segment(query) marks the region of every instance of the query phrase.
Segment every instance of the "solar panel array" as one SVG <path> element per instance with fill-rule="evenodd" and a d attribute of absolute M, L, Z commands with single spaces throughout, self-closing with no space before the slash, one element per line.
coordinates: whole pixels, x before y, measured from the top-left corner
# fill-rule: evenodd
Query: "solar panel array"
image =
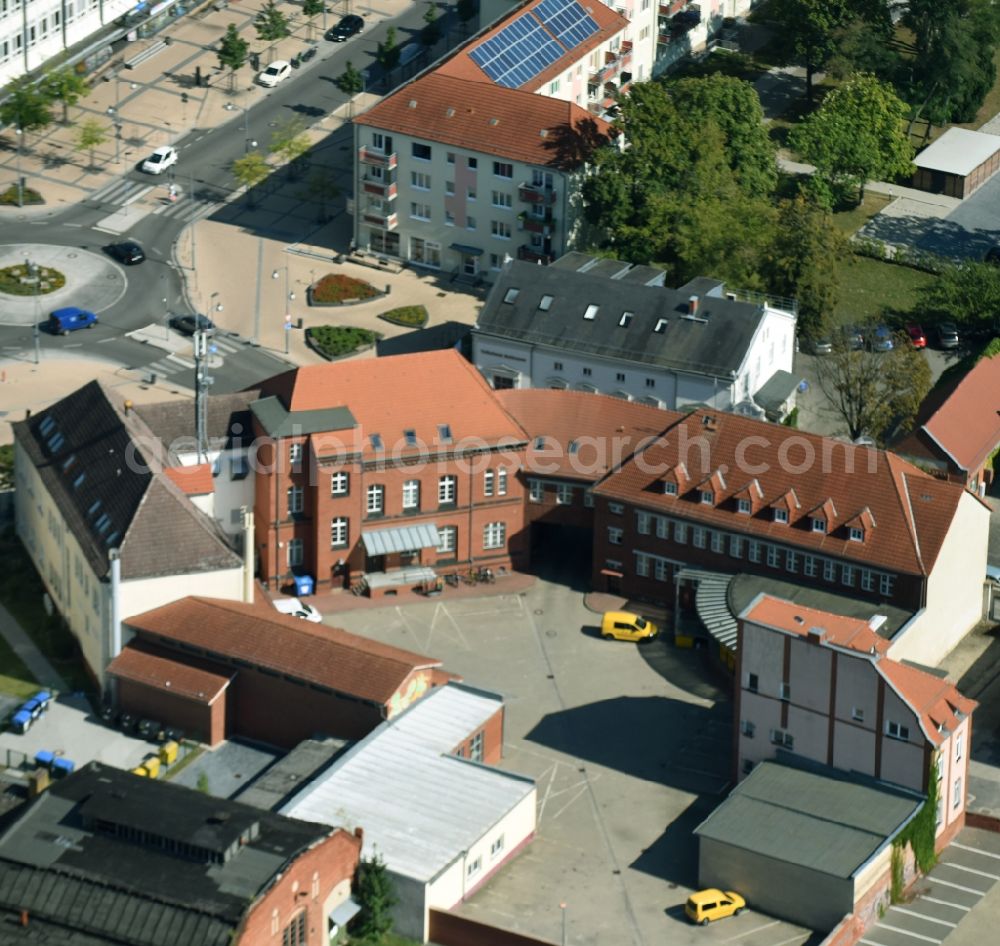
<path fill-rule="evenodd" d="M 562 56 L 564 51 L 535 19 L 526 14 L 516 19 L 496 35 L 470 51 L 469 55 L 491 80 L 502 86 L 517 88 L 527 82 Z"/>
<path fill-rule="evenodd" d="M 597 32 L 599 28 L 596 22 L 576 0 L 542 0 L 534 9 L 535 14 L 555 37 L 568 48 L 573 48 Z"/>

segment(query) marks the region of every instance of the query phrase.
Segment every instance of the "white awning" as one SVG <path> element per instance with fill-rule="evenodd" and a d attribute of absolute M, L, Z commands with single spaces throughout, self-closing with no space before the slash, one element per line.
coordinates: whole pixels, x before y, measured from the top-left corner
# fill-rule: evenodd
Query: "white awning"
<path fill-rule="evenodd" d="M 360 911 L 361 907 L 354 899 L 349 897 L 332 911 L 329 917 L 332 922 L 341 927 L 345 926 Z"/>
<path fill-rule="evenodd" d="M 388 554 L 427 548 L 436 547 L 440 541 L 437 527 L 433 522 L 376 530 L 363 530 L 362 537 L 366 553 L 371 556 Z"/>

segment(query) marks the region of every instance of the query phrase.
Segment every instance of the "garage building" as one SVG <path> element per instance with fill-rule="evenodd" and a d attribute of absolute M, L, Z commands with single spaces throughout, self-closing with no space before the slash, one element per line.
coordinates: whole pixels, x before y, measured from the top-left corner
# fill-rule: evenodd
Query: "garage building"
<path fill-rule="evenodd" d="M 1000 136 L 955 127 L 951 127 L 913 159 L 917 169 L 913 179 L 914 186 L 924 191 L 943 194 L 961 199 L 967 197 L 981 186 L 1000 169 Z"/>
<path fill-rule="evenodd" d="M 856 779 L 826 767 L 811 769 L 768 761 L 759 763 L 748 777 L 735 788 L 726 800 L 694 831 L 699 839 L 699 884 L 739 892 L 751 908 L 823 932 L 832 930 L 845 916 L 867 910 L 877 913 L 877 906 L 886 900 L 891 880 L 891 843 L 916 815 L 924 799 L 913 792 L 892 788 L 871 779 Z"/>

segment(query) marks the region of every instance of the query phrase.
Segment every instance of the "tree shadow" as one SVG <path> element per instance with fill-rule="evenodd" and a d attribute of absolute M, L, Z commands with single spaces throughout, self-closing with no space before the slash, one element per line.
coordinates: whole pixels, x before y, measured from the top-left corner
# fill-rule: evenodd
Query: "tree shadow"
<path fill-rule="evenodd" d="M 549 129 L 544 148 L 554 153 L 554 162 L 565 167 L 576 167 L 589 160 L 596 150 L 608 144 L 610 140 L 605 132 L 592 117 L 579 120 L 572 125 L 564 124 L 554 129 Z"/>

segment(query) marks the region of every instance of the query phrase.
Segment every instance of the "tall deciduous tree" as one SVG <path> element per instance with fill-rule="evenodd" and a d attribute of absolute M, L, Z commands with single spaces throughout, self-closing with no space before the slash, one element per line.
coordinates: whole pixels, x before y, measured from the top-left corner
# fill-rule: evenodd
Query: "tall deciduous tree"
<path fill-rule="evenodd" d="M 361 939 L 376 939 L 385 935 L 391 930 L 393 921 L 390 911 L 397 900 L 390 877 L 380 856 L 377 854 L 372 857 L 362 859 L 357 868 L 354 886 L 355 895 L 361 908 L 351 927 L 352 934 Z"/>
<path fill-rule="evenodd" d="M 941 319 L 947 318 L 965 329 L 977 332 L 996 332 L 1000 315 L 1000 267 L 989 263 L 969 261 L 960 265 L 947 267 L 927 289 L 924 298 L 923 305 L 930 317 Z"/>
<path fill-rule="evenodd" d="M 246 189 L 248 203 L 252 208 L 255 204 L 254 189 L 270 175 L 271 169 L 262 153 L 258 151 L 253 151 L 243 157 L 234 161 L 231 168 L 233 175 Z"/>
<path fill-rule="evenodd" d="M 287 16 L 277 8 L 274 0 L 268 0 L 255 18 L 253 22 L 258 38 L 271 44 L 270 50 L 275 42 L 290 35 L 290 26 Z"/>
<path fill-rule="evenodd" d="M 356 95 L 362 91 L 364 87 L 364 79 L 360 71 L 355 68 L 351 61 L 347 61 L 343 74 L 335 80 L 338 88 L 347 95 L 352 96 Z"/>
<path fill-rule="evenodd" d="M 278 156 L 289 165 L 289 176 L 294 176 L 296 169 L 295 161 L 309 151 L 310 142 L 305 121 L 300 116 L 293 116 L 278 127 L 272 134 L 269 151 Z"/>
<path fill-rule="evenodd" d="M 41 129 L 52 123 L 51 101 L 41 89 L 27 76 L 22 76 L 10 83 L 6 88 L 7 97 L 0 107 L 0 121 L 5 125 L 11 125 L 23 131 L 29 131 Z"/>
<path fill-rule="evenodd" d="M 46 73 L 41 82 L 41 92 L 50 101 L 59 101 L 62 105 L 63 112 L 62 119 L 63 125 L 68 123 L 68 108 L 75 105 L 89 90 L 89 85 L 85 77 L 70 67 L 64 67 Z"/>
<path fill-rule="evenodd" d="M 89 151 L 90 169 L 94 169 L 94 150 L 107 141 L 109 136 L 109 128 L 94 118 L 87 118 L 76 130 L 76 137 L 75 148 L 79 151 Z"/>
<path fill-rule="evenodd" d="M 325 6 L 325 0 L 302 0 L 301 12 L 307 19 L 308 39 L 313 40 L 314 18 L 324 12 Z"/>
<path fill-rule="evenodd" d="M 770 15 L 780 24 L 782 32 L 791 44 L 797 57 L 806 70 L 806 87 L 807 97 L 811 102 L 813 95 L 813 79 L 815 72 L 820 70 L 836 50 L 836 32 L 848 22 L 852 15 L 852 0 L 774 0 L 769 8 Z"/>
<path fill-rule="evenodd" d="M 220 67 L 229 69 L 230 90 L 234 88 L 235 78 L 235 73 L 247 63 L 249 52 L 249 43 L 238 32 L 235 24 L 229 24 L 221 41 L 217 54 Z"/>
<path fill-rule="evenodd" d="M 890 87 L 869 74 L 859 74 L 829 93 L 818 110 L 791 132 L 789 142 L 805 159 L 816 166 L 815 182 L 818 194 L 828 202 L 846 195 L 849 189 L 856 189 L 860 202 L 867 180 L 889 180 L 912 171 L 913 148 L 905 132 L 904 123 L 906 107 Z"/>
<path fill-rule="evenodd" d="M 376 60 L 387 73 L 398 65 L 401 54 L 401 50 L 398 44 L 396 28 L 391 25 L 387 30 L 384 41 L 380 41 L 377 46 Z"/>
<path fill-rule="evenodd" d="M 897 337 L 894 349 L 886 352 L 854 351 L 838 339 L 832 354 L 817 360 L 818 381 L 834 412 L 843 423 L 851 440 L 867 435 L 882 446 L 891 434 L 911 428 L 920 404 L 931 387 L 931 372 L 926 358 L 903 337 Z M 874 330 L 874 326 L 867 326 L 868 333 Z"/>

